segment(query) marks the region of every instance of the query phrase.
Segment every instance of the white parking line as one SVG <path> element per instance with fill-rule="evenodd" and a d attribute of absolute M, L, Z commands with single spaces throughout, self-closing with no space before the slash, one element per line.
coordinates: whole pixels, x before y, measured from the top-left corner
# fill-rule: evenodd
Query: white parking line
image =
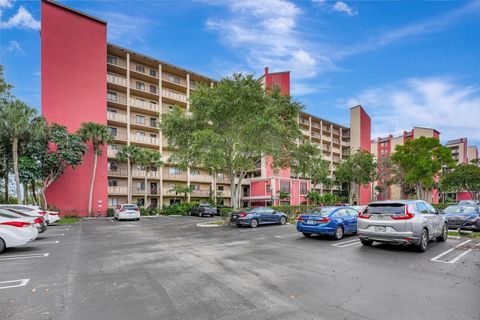
<path fill-rule="evenodd" d="M 343 248 L 355 245 L 361 244 L 360 240 L 358 239 L 352 239 L 354 240 L 350 240 L 338 243 L 332 244 L 333 247 Z"/>
<path fill-rule="evenodd" d="M 454 258 L 455 259 L 449 260 L 438 260 L 442 257 L 453 251 L 458 248 L 467 243 L 473 241 L 471 240 L 467 240 L 446 251 L 438 255 L 431 259 L 429 260 L 436 262 L 440 262 L 445 263 L 452 264 L 456 262 L 460 259 L 467 254 L 473 250 L 470 249 L 468 250 L 463 252 L 459 255 Z"/>
<path fill-rule="evenodd" d="M 39 254 L 34 254 L 16 255 L 14 257 L 14 255 L 0 258 L 0 261 L 11 260 L 27 259 L 34 258 L 41 258 L 49 256 L 49 253 L 41 253 Z"/>
<path fill-rule="evenodd" d="M 54 227 L 56 228 L 51 228 L 54 229 L 56 231 L 68 231 L 71 229 L 67 228 L 58 228 Z"/>
<path fill-rule="evenodd" d="M 65 233 L 61 233 L 57 234 L 49 234 L 44 235 L 42 234 L 38 236 L 40 237 L 48 237 L 61 236 L 65 236 Z"/>
<path fill-rule="evenodd" d="M 37 241 L 37 243 L 44 244 L 57 244 L 61 241 L 43 241 L 39 240 L 41 241 Z"/>
<path fill-rule="evenodd" d="M 279 235 L 275 236 L 275 238 L 283 239 L 288 238 L 294 237 L 298 237 L 300 235 L 297 233 L 293 234 L 291 234 Z"/>
<path fill-rule="evenodd" d="M 31 279 L 21 279 L 17 280 L 13 280 L 0 282 L 0 290 L 12 288 L 25 286 L 29 281 Z"/>

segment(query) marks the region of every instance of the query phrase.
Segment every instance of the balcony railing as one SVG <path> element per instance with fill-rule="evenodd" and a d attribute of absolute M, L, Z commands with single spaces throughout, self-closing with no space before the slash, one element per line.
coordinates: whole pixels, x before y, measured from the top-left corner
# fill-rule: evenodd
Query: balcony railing
<path fill-rule="evenodd" d="M 127 169 L 119 168 L 120 169 L 113 170 L 109 169 L 108 171 L 108 175 L 111 176 L 123 177 L 127 177 L 128 175 L 128 171 Z"/>
<path fill-rule="evenodd" d="M 127 101 L 126 96 L 119 95 L 117 92 L 117 95 L 111 95 L 107 94 L 107 101 L 113 102 L 119 104 L 126 105 Z"/>
<path fill-rule="evenodd" d="M 107 82 L 114 84 L 115 84 L 127 87 L 127 79 L 123 77 L 111 74 L 107 74 Z"/>
<path fill-rule="evenodd" d="M 132 194 L 137 195 L 144 195 L 145 193 L 145 188 L 132 187 Z M 147 188 L 147 195 L 151 195 L 156 196 L 154 195 L 159 195 L 160 193 L 158 189 Z"/>
<path fill-rule="evenodd" d="M 170 180 L 183 181 L 187 181 L 188 179 L 187 174 L 183 173 L 179 174 L 163 173 L 163 180 Z"/>
<path fill-rule="evenodd" d="M 158 128 L 158 122 L 154 121 L 156 122 L 154 123 L 147 119 L 143 119 L 145 120 L 143 122 L 139 122 L 138 123 L 137 118 L 134 114 L 131 118 L 130 123 L 134 125 L 137 125 L 150 128 Z"/>
<path fill-rule="evenodd" d="M 112 65 L 118 66 L 124 68 L 126 68 L 126 61 L 122 58 L 117 57 L 115 56 L 110 56 L 114 59 L 111 59 L 107 58 L 107 64 Z"/>
<path fill-rule="evenodd" d="M 213 176 L 205 175 L 192 175 L 191 173 L 190 178 L 191 181 L 200 182 L 211 182 L 213 178 L 211 177 Z"/>
<path fill-rule="evenodd" d="M 108 189 L 108 193 L 111 194 L 118 194 L 123 195 L 127 194 L 128 187 L 127 189 L 127 187 L 109 186 Z"/>
<path fill-rule="evenodd" d="M 126 123 L 127 121 L 127 116 L 124 114 L 117 113 L 111 112 L 107 112 L 107 119 L 109 120 Z"/>
<path fill-rule="evenodd" d="M 158 104 L 145 101 L 134 98 L 131 98 L 130 101 L 130 105 L 136 107 L 152 111 L 159 112 L 160 110 L 160 108 Z"/>
<path fill-rule="evenodd" d="M 143 178 L 145 178 L 146 172 L 145 170 L 132 170 L 132 177 Z M 160 175 L 159 171 L 150 171 L 148 174 L 148 178 L 159 179 Z"/>
<path fill-rule="evenodd" d="M 211 190 L 193 190 L 192 195 L 192 196 L 199 197 L 209 197 L 211 194 Z"/>
<path fill-rule="evenodd" d="M 115 149 L 108 147 L 107 152 L 107 156 L 110 157 L 116 157 L 116 155 L 118 151 L 119 150 Z"/>
<path fill-rule="evenodd" d="M 114 140 L 123 141 L 127 141 L 127 134 L 125 133 L 117 132 L 114 136 L 113 134 L 113 138 Z"/>
<path fill-rule="evenodd" d="M 152 137 L 148 136 L 144 136 L 132 134 L 130 136 L 130 140 L 137 143 L 140 143 L 152 145 L 159 145 L 159 138 Z"/>
<path fill-rule="evenodd" d="M 185 102 L 187 101 L 187 99 L 186 95 L 176 92 L 169 90 L 163 89 L 162 92 L 163 97 L 169 98 L 171 99 L 180 101 Z"/>

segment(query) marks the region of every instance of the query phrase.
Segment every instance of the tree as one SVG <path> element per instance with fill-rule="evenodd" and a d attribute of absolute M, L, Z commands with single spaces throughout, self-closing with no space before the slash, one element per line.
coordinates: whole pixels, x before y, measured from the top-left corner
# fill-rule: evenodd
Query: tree
<path fill-rule="evenodd" d="M 280 201 L 281 203 L 281 201 L 290 199 L 290 194 L 287 192 L 280 190 L 279 189 L 278 196 L 278 197 Z"/>
<path fill-rule="evenodd" d="M 8 136 L 12 144 L 13 166 L 15 181 L 17 198 L 18 204 L 22 203 L 20 187 L 20 177 L 18 167 L 18 161 L 19 155 L 18 151 L 19 143 L 29 135 L 36 135 L 35 127 L 32 127 L 33 120 L 36 116 L 36 110 L 31 108 L 20 100 L 15 100 L 6 104 L 6 106 L 0 110 L 0 119 L 3 119 L 0 123 L 2 127 L 1 131 Z"/>
<path fill-rule="evenodd" d="M 332 181 L 329 177 L 329 163 L 322 159 L 321 150 L 316 145 L 306 142 L 295 148 L 293 152 L 291 168 L 295 173 L 296 171 L 298 177 L 307 178 L 312 181 L 312 188 L 314 191 L 318 184 L 330 185 Z"/>
<path fill-rule="evenodd" d="M 174 193 L 175 193 L 174 201 L 176 204 L 176 202 L 178 195 L 183 195 L 186 200 L 188 197 L 189 194 L 190 196 L 193 192 L 193 189 L 189 186 L 185 185 L 175 184 L 172 188 L 167 191 Z"/>
<path fill-rule="evenodd" d="M 128 193 L 127 191 L 128 198 L 128 202 L 131 203 L 132 201 L 132 175 L 133 165 L 139 160 L 141 151 L 139 147 L 132 145 L 122 145 L 118 150 L 116 156 L 119 162 L 127 162 L 127 181 Z"/>
<path fill-rule="evenodd" d="M 432 138 L 421 137 L 413 140 L 409 140 L 403 145 L 397 145 L 394 152 L 391 156 L 392 160 L 398 165 L 400 170 L 404 173 L 404 178 L 405 182 L 414 184 L 417 199 L 428 200 L 428 190 L 434 186 L 435 178 L 439 176 L 440 171 L 444 165 L 450 166 L 454 165 L 450 149 L 441 145 L 438 139 Z"/>
<path fill-rule="evenodd" d="M 361 185 L 367 185 L 371 182 L 377 168 L 373 155 L 367 151 L 359 150 L 347 158 L 346 158 L 337 166 L 336 173 L 336 180 L 341 183 L 348 185 L 348 191 L 349 203 L 353 204 L 353 196 L 359 189 Z"/>
<path fill-rule="evenodd" d="M 311 191 L 307 194 L 307 198 L 309 201 L 310 202 L 316 205 L 320 204 L 322 197 L 319 192 L 315 191 Z"/>
<path fill-rule="evenodd" d="M 479 195 L 480 189 L 480 167 L 473 164 L 467 164 L 463 163 L 457 166 L 456 166 L 454 170 L 444 175 L 441 181 L 442 186 L 447 190 L 456 192 L 461 191 L 465 191 L 469 193 L 472 199 L 477 199 Z"/>
<path fill-rule="evenodd" d="M 41 166 L 42 186 L 41 190 L 45 208 L 47 208 L 47 201 L 45 195 L 45 190 L 57 179 L 62 175 L 67 168 L 75 168 L 82 163 L 86 151 L 86 147 L 82 140 L 78 135 L 68 132 L 66 128 L 58 124 L 53 123 L 48 129 L 45 147 L 45 151 L 40 162 Z"/>
<path fill-rule="evenodd" d="M 80 128 L 78 129 L 77 133 L 80 137 L 84 143 L 90 143 L 92 147 L 94 157 L 92 174 L 90 186 L 89 190 L 88 207 L 88 216 L 91 217 L 92 213 L 93 190 L 94 186 L 98 158 L 102 153 L 102 147 L 110 142 L 112 138 L 107 127 L 101 124 L 92 122 L 85 122 L 87 123 L 82 123 Z"/>
<path fill-rule="evenodd" d="M 144 204 L 146 207 L 147 201 L 148 190 L 147 185 L 147 179 L 150 172 L 152 168 L 157 168 L 157 169 L 163 165 L 163 163 L 161 159 L 161 155 L 158 151 L 154 151 L 149 149 L 141 149 L 137 162 L 140 165 L 145 167 L 145 176 L 144 181 L 145 187 L 144 200 Z"/>
<path fill-rule="evenodd" d="M 301 134 L 298 123 L 298 118 L 301 108 L 300 104 L 296 103 L 288 96 L 282 96 L 278 90 L 274 90 L 270 93 L 266 94 L 261 81 L 254 79 L 252 75 L 235 74 L 231 77 L 222 79 L 215 87 L 200 86 L 191 95 L 189 113 L 184 112 L 179 108 L 162 116 L 161 126 L 170 146 L 174 149 L 171 160 L 184 166 L 191 166 L 207 168 L 213 172 L 224 173 L 229 179 L 232 192 L 232 206 L 238 208 L 242 183 L 248 171 L 255 170 L 255 164 L 267 155 L 274 169 L 289 167 L 291 160 L 291 152 Z"/>

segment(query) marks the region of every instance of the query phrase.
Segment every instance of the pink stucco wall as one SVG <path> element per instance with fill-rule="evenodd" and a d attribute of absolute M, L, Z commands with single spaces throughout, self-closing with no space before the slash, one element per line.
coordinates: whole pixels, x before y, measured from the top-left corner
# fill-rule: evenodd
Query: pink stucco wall
<path fill-rule="evenodd" d="M 57 4 L 43 0 L 41 4 L 42 17 L 41 22 L 41 71 L 42 113 L 46 118 L 48 122 L 55 122 L 65 126 L 71 132 L 75 132 L 83 122 L 91 121 L 103 124 L 107 123 L 106 114 L 106 24 Z M 93 154 L 90 146 L 82 165 L 73 170 L 69 169 L 46 190 L 47 201 L 59 207 L 65 213 L 86 216 L 88 206 L 88 195 L 93 163 Z M 94 187 L 93 208 L 97 211 L 97 205 L 101 200 L 105 209 L 108 203 L 107 160 L 105 151 L 98 161 L 96 179 Z"/>

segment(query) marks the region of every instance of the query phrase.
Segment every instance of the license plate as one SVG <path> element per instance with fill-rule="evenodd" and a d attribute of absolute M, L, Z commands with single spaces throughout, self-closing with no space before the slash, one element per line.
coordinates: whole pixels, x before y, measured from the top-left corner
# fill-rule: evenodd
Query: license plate
<path fill-rule="evenodd" d="M 307 224 L 309 225 L 313 225 L 317 223 L 313 220 L 307 220 Z"/>
<path fill-rule="evenodd" d="M 386 227 L 384 226 L 375 226 L 375 231 L 378 232 L 384 232 L 386 231 Z"/>

